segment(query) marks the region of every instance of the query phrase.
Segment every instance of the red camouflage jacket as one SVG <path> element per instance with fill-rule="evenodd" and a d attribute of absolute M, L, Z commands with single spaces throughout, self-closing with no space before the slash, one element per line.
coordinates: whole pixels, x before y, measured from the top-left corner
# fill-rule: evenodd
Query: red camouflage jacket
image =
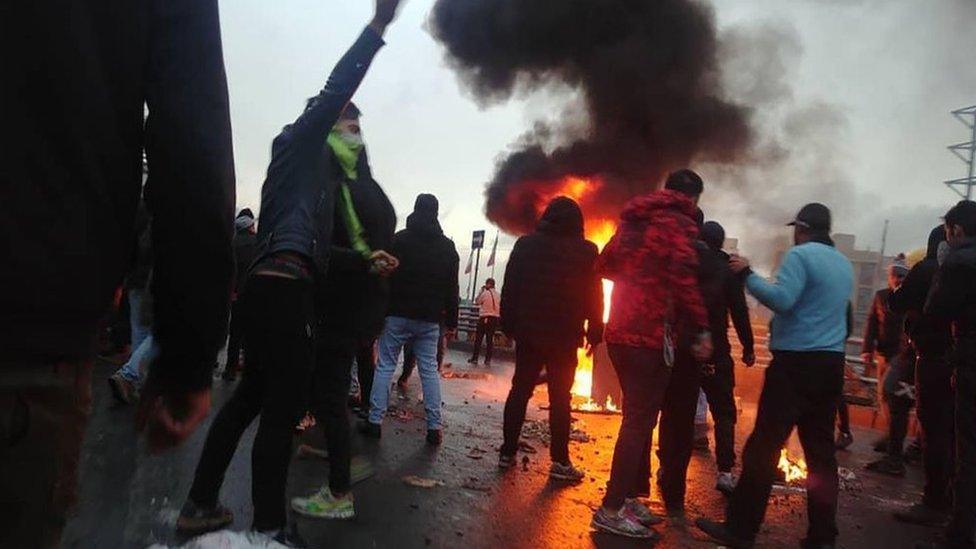
<path fill-rule="evenodd" d="M 698 257 L 694 244 L 698 236 L 698 229 L 694 220 L 695 206 L 687 196 L 671 190 L 660 190 L 633 199 L 625 206 L 617 232 L 604 249 L 596 265 L 601 276 L 614 282 L 609 321 L 606 326 L 605 339 L 608 343 L 659 349 L 663 348 L 664 326 L 670 310 L 672 324 L 706 329 L 708 324 L 706 311 L 698 285 Z"/>

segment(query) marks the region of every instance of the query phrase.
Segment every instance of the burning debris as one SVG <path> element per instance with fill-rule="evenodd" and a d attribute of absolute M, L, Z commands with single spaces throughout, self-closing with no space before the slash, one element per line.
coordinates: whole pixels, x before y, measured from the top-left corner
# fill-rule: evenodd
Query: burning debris
<path fill-rule="evenodd" d="M 713 11 L 708 4 L 690 0 L 586 0 L 552 3 L 527 0 L 436 0 L 429 23 L 432 35 L 445 47 L 448 62 L 481 104 L 500 103 L 521 92 L 571 90 L 571 100 L 558 120 L 538 120 L 500 161 L 486 191 L 487 216 L 505 231 L 518 235 L 530 231 L 548 200 L 563 193 L 578 200 L 588 219 L 614 219 L 621 206 L 631 197 L 655 187 L 665 173 L 694 161 L 722 163 L 740 160 L 753 141 L 749 108 L 730 102 L 718 74 L 719 43 Z"/>
<path fill-rule="evenodd" d="M 801 484 L 807 479 L 808 471 L 806 463 L 803 458 L 798 458 L 794 459 L 790 457 L 787 448 L 781 450 L 779 461 L 777 465 L 778 470 L 783 473 L 783 479 L 786 484 Z"/>
<path fill-rule="evenodd" d="M 548 420 L 526 420 L 523 426 L 522 433 L 523 438 L 536 440 L 546 446 L 550 446 L 551 436 Z M 570 441 L 585 443 L 591 442 L 594 439 L 584 430 L 585 426 L 582 422 L 576 422 L 575 426 L 571 428 L 569 437 Z M 535 453 L 535 449 L 526 444 L 532 451 L 524 450 L 527 453 Z M 523 450 L 522 445 L 525 443 L 520 443 L 520 450 Z"/>

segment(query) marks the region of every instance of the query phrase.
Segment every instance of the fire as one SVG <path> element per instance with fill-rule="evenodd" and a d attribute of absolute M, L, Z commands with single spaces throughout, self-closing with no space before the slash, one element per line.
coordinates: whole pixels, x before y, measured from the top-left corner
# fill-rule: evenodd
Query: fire
<path fill-rule="evenodd" d="M 803 458 L 791 459 L 787 450 L 788 449 L 782 448 L 777 468 L 784 473 L 786 482 L 791 483 L 795 481 L 801 481 L 807 479 L 807 466 Z"/>

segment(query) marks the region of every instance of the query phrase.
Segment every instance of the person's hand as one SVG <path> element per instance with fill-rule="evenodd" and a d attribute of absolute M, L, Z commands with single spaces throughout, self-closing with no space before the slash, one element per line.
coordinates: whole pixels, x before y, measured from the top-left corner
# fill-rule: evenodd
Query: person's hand
<path fill-rule="evenodd" d="M 207 416 L 211 405 L 211 391 L 209 387 L 198 391 L 166 396 L 158 394 L 152 387 L 150 380 L 143 392 L 136 418 L 138 432 L 146 432 L 150 452 L 157 453 L 179 445 L 194 432 Z"/>
<path fill-rule="evenodd" d="M 744 271 L 750 267 L 750 263 L 748 259 L 742 256 L 736 255 L 732 255 L 729 261 L 729 265 L 732 271 L 736 274 L 738 274 Z"/>
<path fill-rule="evenodd" d="M 375 7 L 374 16 L 369 26 L 381 36 L 384 34 L 385 30 L 388 26 L 395 19 L 399 6 L 403 0 L 375 0 Z"/>
<path fill-rule="evenodd" d="M 864 364 L 874 364 L 874 357 L 873 353 L 862 353 L 861 355 L 861 359 Z"/>
<path fill-rule="evenodd" d="M 395 257 L 387 252 L 382 250 L 378 250 L 373 252 L 370 256 L 370 272 L 383 277 L 391 276 L 399 266 L 399 260 Z"/>
<path fill-rule="evenodd" d="M 710 333 L 704 330 L 698 337 L 697 341 L 691 348 L 694 358 L 700 362 L 705 362 L 710 359 L 713 353 L 712 339 Z"/>
<path fill-rule="evenodd" d="M 755 365 L 756 361 L 756 357 L 754 353 L 744 353 L 742 359 L 742 360 L 746 367 L 751 367 Z"/>

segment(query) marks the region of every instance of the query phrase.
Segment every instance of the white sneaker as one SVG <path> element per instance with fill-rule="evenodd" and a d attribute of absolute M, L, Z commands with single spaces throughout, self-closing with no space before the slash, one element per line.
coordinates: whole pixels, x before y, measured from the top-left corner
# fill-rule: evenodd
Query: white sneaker
<path fill-rule="evenodd" d="M 717 478 L 716 489 L 726 495 L 731 495 L 735 488 L 737 481 L 731 472 L 719 472 Z"/>

